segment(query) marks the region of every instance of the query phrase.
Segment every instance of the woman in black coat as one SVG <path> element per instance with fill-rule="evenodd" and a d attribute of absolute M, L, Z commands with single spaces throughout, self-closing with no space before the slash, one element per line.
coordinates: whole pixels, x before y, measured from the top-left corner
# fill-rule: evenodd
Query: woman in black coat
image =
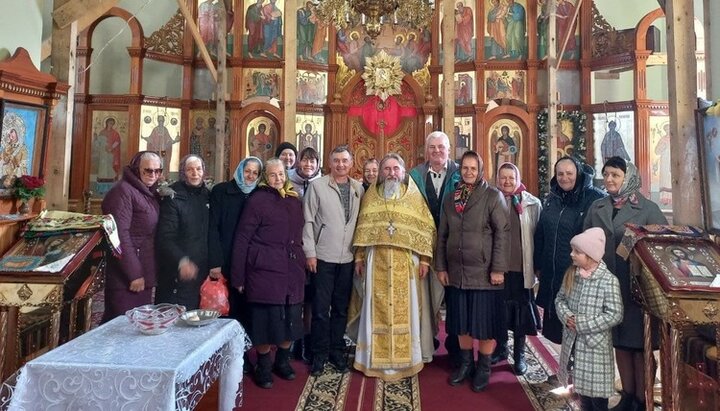
<path fill-rule="evenodd" d="M 599 189 L 594 187 L 592 179 L 594 172 L 591 167 L 582 165 L 577 159 L 565 156 L 559 159 L 554 166 L 555 175 L 552 179 L 550 191 L 544 202 L 543 209 L 536 227 L 534 238 L 534 263 L 540 285 L 536 301 L 538 306 L 544 307 L 543 315 L 542 334 L 552 342 L 560 344 L 562 340 L 563 324 L 558 318 L 555 308 L 555 298 L 562 284 L 565 272 L 571 263 L 570 250 L 570 239 L 583 231 L 583 220 L 588 209 L 594 201 L 606 195 Z"/>
<path fill-rule="evenodd" d="M 160 268 L 155 302 L 162 303 L 171 303 L 183 305 L 189 310 L 199 308 L 200 286 L 208 275 L 208 258 L 209 192 L 203 179 L 205 168 L 203 160 L 198 155 L 189 155 L 180 160 L 179 181 L 172 184 L 161 202 L 159 220 L 157 228 L 156 245 L 158 264 Z"/>

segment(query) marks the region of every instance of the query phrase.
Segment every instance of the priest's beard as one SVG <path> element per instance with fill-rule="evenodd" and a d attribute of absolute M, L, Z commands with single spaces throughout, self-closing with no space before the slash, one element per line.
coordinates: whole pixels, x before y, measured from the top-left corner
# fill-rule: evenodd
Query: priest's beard
<path fill-rule="evenodd" d="M 392 198 L 398 194 L 400 190 L 401 183 L 398 180 L 386 179 L 383 185 L 384 197 L 387 199 Z"/>

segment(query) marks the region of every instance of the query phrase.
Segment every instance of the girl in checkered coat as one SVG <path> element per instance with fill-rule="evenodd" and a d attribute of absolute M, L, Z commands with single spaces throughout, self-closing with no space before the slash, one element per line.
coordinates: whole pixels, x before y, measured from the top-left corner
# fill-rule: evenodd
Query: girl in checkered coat
<path fill-rule="evenodd" d="M 573 383 L 575 391 L 580 394 L 582 410 L 608 410 L 608 397 L 614 393 L 614 361 L 611 337 L 611 329 L 622 320 L 623 309 L 618 280 L 607 268 L 602 259 L 605 248 L 605 234 L 601 228 L 591 228 L 572 238 L 570 243 L 572 248 L 571 257 L 573 264 L 566 272 L 562 286 L 555 300 L 557 313 L 564 326 L 559 373 L 558 377 L 563 384 Z"/>

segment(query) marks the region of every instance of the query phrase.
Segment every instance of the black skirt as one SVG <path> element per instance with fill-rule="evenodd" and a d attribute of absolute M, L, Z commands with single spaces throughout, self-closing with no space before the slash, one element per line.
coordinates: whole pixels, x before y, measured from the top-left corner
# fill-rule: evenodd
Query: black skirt
<path fill-rule="evenodd" d="M 541 322 L 532 290 L 524 288 L 524 275 L 520 272 L 509 272 L 505 274 L 505 287 L 504 291 L 506 308 L 506 325 L 508 330 L 512 330 L 516 336 L 533 335 L 537 335 L 537 331 L 541 326 Z"/>
<path fill-rule="evenodd" d="M 289 341 L 293 341 L 303 337 L 302 304 L 286 305 L 263 304 L 257 303 L 249 303 L 250 315 L 250 327 L 248 333 L 253 345 L 277 345 Z"/>
<path fill-rule="evenodd" d="M 447 311 L 446 320 L 447 334 L 452 335 L 469 335 L 475 339 L 486 340 L 499 338 L 505 333 L 504 326 L 505 306 L 502 290 L 464 290 L 451 286 L 446 288 L 446 297 Z"/>

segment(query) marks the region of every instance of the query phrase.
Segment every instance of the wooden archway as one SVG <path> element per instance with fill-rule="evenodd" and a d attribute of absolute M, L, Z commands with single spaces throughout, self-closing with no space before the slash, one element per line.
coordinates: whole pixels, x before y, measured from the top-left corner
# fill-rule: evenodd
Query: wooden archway
<path fill-rule="evenodd" d="M 532 171 L 538 165 L 534 163 L 537 157 L 538 150 L 536 124 L 534 117 L 525 110 L 525 106 L 520 101 L 502 100 L 500 105 L 485 113 L 482 123 L 478 125 L 478 132 L 476 142 L 477 151 L 485 161 L 485 176 L 487 180 L 494 181 L 494 161 L 495 153 L 494 149 L 495 143 L 490 141 L 490 127 L 498 121 L 505 119 L 515 122 L 521 130 L 522 138 L 519 144 L 519 150 L 518 167 L 521 172 L 524 184 L 534 192 L 538 180 L 537 173 Z"/>
<path fill-rule="evenodd" d="M 235 117 L 239 120 L 239 132 L 232 132 L 230 139 L 230 160 L 229 164 L 231 169 L 244 158 L 250 155 L 247 148 L 247 144 L 248 126 L 251 121 L 260 116 L 270 117 L 278 131 L 278 142 L 284 141 L 284 130 L 282 127 L 282 114 L 279 108 L 268 103 L 254 103 L 242 108 Z"/>

